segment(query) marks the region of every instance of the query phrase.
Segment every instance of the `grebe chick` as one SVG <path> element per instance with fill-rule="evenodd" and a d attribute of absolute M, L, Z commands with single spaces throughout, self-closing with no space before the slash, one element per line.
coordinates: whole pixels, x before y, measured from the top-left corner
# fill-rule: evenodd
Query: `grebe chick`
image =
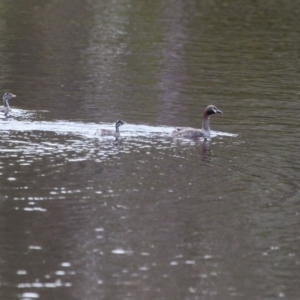
<path fill-rule="evenodd" d="M 173 137 L 184 138 L 194 138 L 194 139 L 202 137 L 206 139 L 210 138 L 210 132 L 209 119 L 211 115 L 217 114 L 221 114 L 222 112 L 217 107 L 213 105 L 208 105 L 204 111 L 204 118 L 202 123 L 202 127 L 201 129 L 189 128 L 190 127 L 182 128 L 177 128 L 177 130 L 173 131 L 172 135 Z"/>
<path fill-rule="evenodd" d="M 115 131 L 113 130 L 108 130 L 102 129 L 97 131 L 98 134 L 102 136 L 113 136 L 117 138 L 121 137 L 120 136 L 119 127 L 127 123 L 122 120 L 118 120 L 117 122 L 116 120 L 115 126 L 116 130 Z"/>
<path fill-rule="evenodd" d="M 9 113 L 11 110 L 10 106 L 9 105 L 9 100 L 14 97 L 16 97 L 16 95 L 6 92 L 3 96 L 3 106 L 0 106 L 0 112 L 4 112 L 5 117 L 7 117 Z"/>

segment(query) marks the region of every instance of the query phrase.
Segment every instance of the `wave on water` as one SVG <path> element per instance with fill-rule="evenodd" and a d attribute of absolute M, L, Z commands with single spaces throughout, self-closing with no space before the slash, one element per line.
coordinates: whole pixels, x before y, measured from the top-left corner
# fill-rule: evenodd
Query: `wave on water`
<path fill-rule="evenodd" d="M 25 120 L 17 118 L 10 118 L 6 119 L 2 118 L 0 122 L 0 131 L 16 131 L 20 132 L 27 131 L 37 131 L 52 132 L 58 134 L 74 134 L 84 136 L 87 138 L 94 138 L 98 129 L 109 129 L 113 130 L 115 127 L 113 123 L 93 123 L 75 122 L 63 120 L 47 121 L 38 121 L 28 120 L 26 117 L 31 117 L 34 113 L 21 110 L 14 110 L 14 116 L 24 115 Z M 120 128 L 120 130 L 122 137 L 148 137 L 163 136 L 167 137 L 171 135 L 175 127 L 163 126 L 155 126 L 136 124 L 129 124 L 127 123 Z M 237 135 L 229 133 L 216 131 L 211 132 L 212 137 L 223 136 L 235 137 Z"/>

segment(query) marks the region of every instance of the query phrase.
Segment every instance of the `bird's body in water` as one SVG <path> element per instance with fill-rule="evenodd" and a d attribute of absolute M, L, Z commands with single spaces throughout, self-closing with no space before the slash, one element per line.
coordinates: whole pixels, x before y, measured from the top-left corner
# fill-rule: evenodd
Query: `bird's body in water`
<path fill-rule="evenodd" d="M 211 115 L 216 114 L 221 114 L 222 112 L 217 107 L 213 105 L 208 105 L 204 111 L 204 118 L 202 124 L 202 128 L 200 129 L 186 127 L 184 128 L 177 128 L 172 134 L 173 137 L 182 138 L 189 138 L 193 139 L 202 138 L 209 139 L 210 137 L 210 132 L 209 119 Z"/>
<path fill-rule="evenodd" d="M 10 106 L 9 105 L 9 100 L 14 97 L 15 97 L 17 96 L 11 93 L 5 93 L 3 96 L 3 106 L 0 106 L 0 112 L 4 112 L 5 117 L 7 117 L 9 113 L 11 110 Z"/>
<path fill-rule="evenodd" d="M 115 130 L 116 131 L 112 130 L 101 129 L 97 131 L 97 134 L 103 136 L 112 136 L 116 138 L 117 140 L 120 136 L 119 127 L 127 123 L 122 120 L 118 120 L 117 122 L 116 120 L 115 126 Z"/>

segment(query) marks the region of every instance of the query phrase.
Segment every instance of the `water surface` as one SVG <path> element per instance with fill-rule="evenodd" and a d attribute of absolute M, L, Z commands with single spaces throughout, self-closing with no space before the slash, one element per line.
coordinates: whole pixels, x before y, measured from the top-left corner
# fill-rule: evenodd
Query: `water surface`
<path fill-rule="evenodd" d="M 10 91 L 18 95 L 11 102 L 12 109 L 11 118 L 0 117 L 0 299 L 248 299 L 299 299 L 300 262 L 299 241 L 299 136 L 299 74 L 297 65 L 299 44 L 299 4 L 292 2 L 275 2 L 258 1 L 246 4 L 229 1 L 157 1 L 144 3 L 125 0 L 102 3 L 74 0 L 60 3 L 55 1 L 3 2 L 0 6 L 0 84 L 2 92 Z M 203 109 L 209 104 L 216 104 L 225 114 L 211 117 L 212 138 L 209 142 L 172 139 L 171 132 L 177 126 L 201 127 Z M 121 127 L 122 138 L 118 141 L 95 135 L 97 129 L 111 128 L 118 118 L 128 123 Z"/>

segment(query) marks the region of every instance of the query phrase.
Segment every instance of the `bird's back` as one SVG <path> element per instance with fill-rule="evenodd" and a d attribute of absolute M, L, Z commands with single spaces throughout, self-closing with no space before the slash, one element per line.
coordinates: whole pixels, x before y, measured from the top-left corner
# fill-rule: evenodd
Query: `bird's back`
<path fill-rule="evenodd" d="M 186 127 L 187 128 L 178 128 L 177 130 L 173 131 L 172 135 L 173 137 L 190 138 L 199 138 L 204 137 L 204 135 L 202 129 L 198 129 Z"/>

